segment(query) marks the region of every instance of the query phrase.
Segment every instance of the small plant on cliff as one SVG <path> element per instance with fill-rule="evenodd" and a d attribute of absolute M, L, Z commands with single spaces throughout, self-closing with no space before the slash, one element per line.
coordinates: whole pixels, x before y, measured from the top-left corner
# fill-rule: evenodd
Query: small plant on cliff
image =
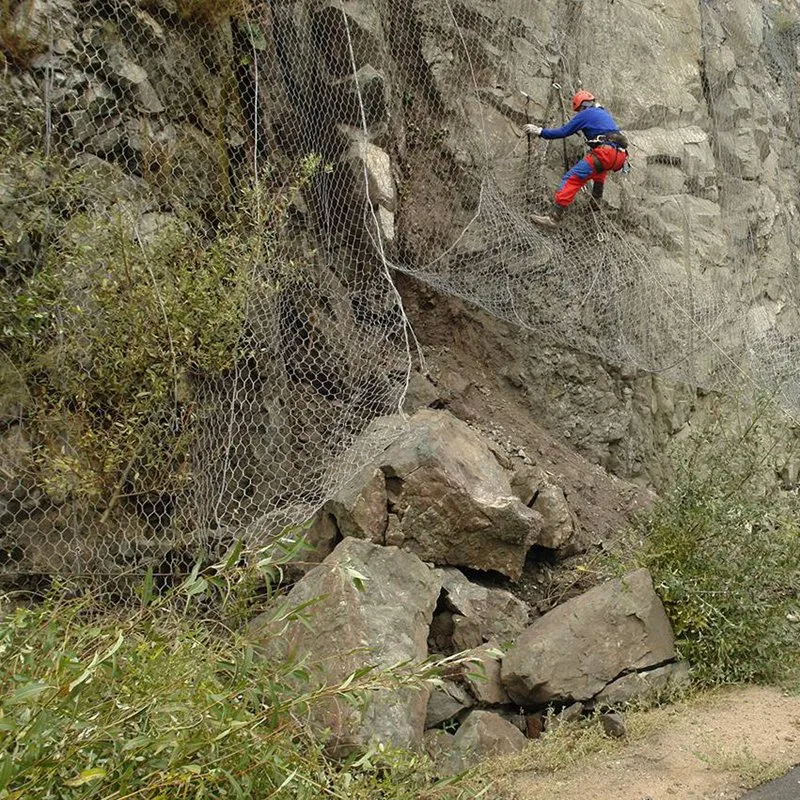
<path fill-rule="evenodd" d="M 800 30 L 800 18 L 796 12 L 792 12 L 780 10 L 775 15 L 773 19 L 773 27 L 776 34 L 780 36 L 793 37 L 797 35 Z"/>
<path fill-rule="evenodd" d="M 757 420 L 740 436 L 730 437 L 721 421 L 715 420 L 699 443 L 695 443 L 677 460 L 673 484 L 658 503 L 638 520 L 636 533 L 641 549 L 635 559 L 650 570 L 674 628 L 680 657 L 689 660 L 695 681 L 702 685 L 743 682 L 772 682 L 795 679 L 800 673 L 800 517 L 797 494 L 777 491 L 765 492 L 759 484 L 759 472 L 766 455 Z"/>

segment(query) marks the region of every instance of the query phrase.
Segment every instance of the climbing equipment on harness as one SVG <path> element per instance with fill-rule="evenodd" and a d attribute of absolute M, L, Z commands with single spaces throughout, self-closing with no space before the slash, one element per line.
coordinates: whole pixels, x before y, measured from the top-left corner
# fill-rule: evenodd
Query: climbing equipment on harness
<path fill-rule="evenodd" d="M 626 136 L 620 131 L 613 131 L 586 141 L 591 149 L 588 158 L 592 163 L 596 172 L 613 171 L 618 171 L 623 169 L 627 161 L 628 155 L 627 151 L 628 141 Z"/>

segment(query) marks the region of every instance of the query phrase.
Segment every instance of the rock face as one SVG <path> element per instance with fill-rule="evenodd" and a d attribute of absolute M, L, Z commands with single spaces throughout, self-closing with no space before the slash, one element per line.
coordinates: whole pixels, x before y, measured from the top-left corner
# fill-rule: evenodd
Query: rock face
<path fill-rule="evenodd" d="M 524 706 L 538 706 L 553 702 L 589 701 L 608 684 L 626 673 L 661 665 L 675 658 L 673 633 L 661 602 L 655 593 L 649 573 L 641 568 L 620 579 L 604 583 L 550 611 L 525 630 L 505 656 L 502 666 L 502 681 L 512 700 Z"/>
<path fill-rule="evenodd" d="M 449 20 L 433 2 L 419 6 L 422 56 L 438 95 L 444 154 L 435 164 L 483 164 L 480 147 L 461 131 L 479 128 L 494 168 L 482 186 L 481 212 L 473 218 L 463 199 L 463 184 L 413 162 L 426 149 L 419 145 L 409 157 L 408 178 L 400 193 L 399 226 L 421 253 L 435 241 L 446 255 L 451 244 L 459 254 L 430 281 L 513 323 L 522 314 L 534 334 L 522 342 L 512 334 L 497 347 L 496 354 L 516 353 L 520 392 L 535 417 L 597 463 L 623 476 L 662 481 L 661 449 L 705 404 L 675 380 L 718 381 L 711 351 L 657 376 L 609 367 L 574 351 L 591 352 L 615 364 L 652 366 L 652 361 L 673 362 L 668 352 L 688 350 L 676 342 L 703 329 L 702 316 L 727 303 L 739 345 L 724 344 L 737 359 L 752 331 L 739 301 L 722 300 L 725 284 L 756 284 L 749 303 L 765 317 L 774 314 L 773 333 L 788 325 L 796 332 L 796 279 L 777 288 L 780 272 L 796 275 L 797 196 L 786 197 L 780 185 L 784 168 L 797 180 L 797 9 L 781 2 L 676 0 L 668 9 L 657 0 L 644 0 L 631 11 L 613 3 L 592 9 L 588 3 L 537 2 L 521 11 L 508 1 L 466 3 L 464 12 Z M 505 155 L 516 145 L 519 127 L 528 117 L 548 127 L 562 124 L 546 54 L 556 42 L 566 42 L 570 67 L 561 84 L 592 89 L 630 135 L 633 170 L 625 178 L 605 183 L 610 217 L 630 225 L 617 244 L 607 237 L 608 249 L 583 243 L 588 216 L 578 199 L 558 241 L 539 242 L 519 228 L 507 230 L 499 220 L 520 195 L 523 171 L 530 199 L 545 204 L 563 172 L 562 149 L 534 141 L 532 168 Z M 629 280 L 638 268 L 653 268 L 668 291 L 661 295 L 642 283 L 629 292 L 623 281 L 600 288 L 610 263 L 618 264 Z M 468 36 L 470 63 L 480 62 L 474 101 L 463 99 L 462 78 L 467 56 L 447 45 L 447 36 Z M 549 265 L 534 282 L 514 281 L 515 269 L 524 275 L 549 256 Z M 586 311 L 596 302 L 597 340 L 576 307 Z M 609 73 L 604 66 L 624 52 L 639 54 Z M 687 325 L 662 313 L 670 295 Z M 500 227 L 517 249 L 512 254 L 496 244 Z M 636 324 L 647 326 L 649 343 L 634 344 Z M 771 359 L 769 347 L 755 346 L 762 366 Z M 497 207 L 489 203 L 489 183 L 499 185 Z M 628 341 L 616 358 L 608 358 L 617 338 Z M 499 30 L 507 31 L 512 47 L 498 47 Z M 742 392 L 735 376 L 726 378 L 727 391 Z M 766 368 L 779 383 L 783 370 L 776 364 Z M 578 159 L 581 150 L 567 143 L 569 159 Z M 793 356 L 791 344 L 781 341 L 782 357 Z M 543 348 L 540 332 L 556 342 Z M 417 120 L 407 111 L 405 122 L 410 128 Z M 597 277 L 580 284 L 586 271 Z M 642 258 L 624 255 L 633 247 Z M 606 328 L 606 313 L 616 320 Z M 573 341 L 574 352 L 561 347 Z M 545 308 L 559 309 L 548 318 Z M 451 239 L 441 229 L 450 225 Z"/>
<path fill-rule="evenodd" d="M 345 534 L 400 546 L 433 563 L 496 571 L 515 579 L 521 574 L 527 552 L 539 539 L 540 515 L 526 506 L 513 494 L 510 485 L 511 474 L 501 468 L 483 439 L 465 424 L 447 412 L 422 408 L 410 420 L 408 434 L 386 450 L 327 504 L 326 509 L 336 520 L 340 530 Z"/>
<path fill-rule="evenodd" d="M 650 311 L 663 309 L 650 287 L 689 285 L 691 297 L 677 294 L 690 319 L 716 318 L 714 290 L 724 283 L 752 286 L 753 310 L 766 329 L 747 324 L 751 339 L 743 353 L 779 332 L 773 365 L 757 359 L 767 378 L 797 360 L 782 358 L 796 335 L 797 199 L 784 188 L 797 180 L 796 30 L 772 3 L 677 0 L 669 14 L 660 0 L 643 0 L 631 14 L 613 2 L 591 14 L 587 4 L 544 0 L 520 9 L 516 0 L 468 0 L 452 15 L 435 3 L 403 3 L 391 10 L 375 0 L 265 3 L 245 26 L 221 13 L 197 25 L 174 0 L 83 4 L 73 0 L 28 0 L 14 5 L 9 32 L 31 40 L 29 68 L 10 70 L 6 87 L 15 120 L 34 110 L 33 131 L 49 130 L 48 147 L 65 155 L 68 170 L 86 170 L 99 176 L 89 196 L 56 213 L 59 218 L 86 211 L 101 228 L 110 216 L 133 219 L 138 236 L 184 213 L 211 220 L 227 210 L 250 165 L 321 155 L 325 167 L 291 205 L 303 252 L 319 250 L 318 270 L 283 300 L 280 312 L 252 322 L 253 338 L 280 340 L 278 348 L 258 347 L 249 383 L 270 389 L 235 410 L 239 427 L 231 506 L 292 502 L 304 484 L 333 484 L 319 479 L 372 417 L 397 407 L 403 384 L 403 356 L 377 354 L 399 329 L 387 324 L 373 339 L 368 328 L 380 314 L 399 314 L 384 266 L 394 261 L 440 289 L 525 325 L 536 336 L 509 349 L 523 405 L 542 422 L 617 474 L 658 478 L 652 462 L 662 443 L 679 433 L 697 405 L 693 392 L 575 355 L 573 348 L 651 368 L 651 350 L 681 350 L 670 335 L 651 335 Z M 349 523 L 346 508 L 336 511 L 340 532 L 401 545 L 427 559 L 517 576 L 526 541 L 560 550 L 573 544 L 574 526 L 557 490 L 543 489 L 532 508 L 546 518 L 540 530 L 522 509 L 504 505 L 505 478 L 480 475 L 495 500 L 460 504 L 461 493 L 478 496 L 452 458 L 427 483 L 434 495 L 423 497 L 414 473 L 376 475 Z M 523 201 L 546 198 L 563 170 L 559 148 L 543 146 L 532 161 L 517 146 L 522 121 L 559 122 L 553 81 L 590 85 L 630 134 L 637 167 L 625 180 L 610 180 L 605 200 L 627 223 L 624 240 L 545 242 L 528 228 Z M 33 191 L 9 192 L 0 174 L 0 228 L 9 231 L 7 267 L 32 267 L 44 231 L 26 228 L 19 216 L 50 218 Z M 619 269 L 621 283 L 595 291 L 632 248 L 640 264 L 657 265 L 658 280 L 627 288 L 636 270 Z M 464 516 L 448 527 L 436 511 L 437 503 L 458 502 Z M 206 485 L 214 485 L 214 466 L 194 465 Z M 548 58 L 564 41 L 570 50 L 557 65 Z M 787 465 L 785 482 L 796 483 L 797 465 Z M 556 340 L 553 349 L 541 346 L 541 332 Z M 611 59 L 622 62 L 613 72 L 601 68 Z M 464 97 L 464 75 L 476 86 Z M 255 520 L 264 508 L 247 508 Z"/>
<path fill-rule="evenodd" d="M 323 563 L 306 574 L 285 598 L 290 607 L 314 600 L 312 630 L 296 620 L 276 637 L 268 613 L 252 621 L 252 634 L 271 654 L 308 659 L 312 672 L 312 685 L 341 682 L 353 671 L 368 664 L 384 667 L 404 661 L 421 661 L 427 656 L 427 633 L 441 586 L 441 574 L 422 563 L 416 556 L 393 547 L 383 547 L 349 537 L 342 542 Z M 359 709 L 335 698 L 315 708 L 313 722 L 319 730 L 330 729 L 330 750 L 342 755 L 355 745 L 376 741 L 409 748 L 421 746 L 429 690 L 387 690 L 372 693 L 365 708 Z"/>

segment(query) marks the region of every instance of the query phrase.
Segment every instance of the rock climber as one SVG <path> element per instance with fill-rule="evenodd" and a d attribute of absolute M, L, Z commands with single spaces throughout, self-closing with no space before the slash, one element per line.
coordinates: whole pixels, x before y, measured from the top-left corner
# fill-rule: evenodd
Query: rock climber
<path fill-rule="evenodd" d="M 589 181 L 593 181 L 591 202 L 595 209 L 599 209 L 608 172 L 621 170 L 626 164 L 628 142 L 610 113 L 597 103 L 593 94 L 585 90 L 580 90 L 572 97 L 572 107 L 577 114 L 560 128 L 543 128 L 534 124 L 527 124 L 522 128 L 526 134 L 549 140 L 565 138 L 576 133 L 582 132 L 591 151 L 564 174 L 559 189 L 555 192 L 553 208 L 549 214 L 532 218 L 534 222 L 545 227 L 554 228 L 559 224 L 567 207 L 572 203 L 579 190 Z"/>

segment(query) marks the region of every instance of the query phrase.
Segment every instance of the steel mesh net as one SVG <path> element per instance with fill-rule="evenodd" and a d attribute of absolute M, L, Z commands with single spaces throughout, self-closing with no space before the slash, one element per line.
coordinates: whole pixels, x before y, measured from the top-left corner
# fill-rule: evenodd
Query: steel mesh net
<path fill-rule="evenodd" d="M 766 2 L 734 16 L 724 2 L 560 2 L 413 0 L 262 2 L 190 0 L 11 0 L 2 7 L 3 64 L 0 199 L 3 337 L 0 502 L 2 574 L 8 586 L 56 576 L 104 576 L 120 583 L 149 569 L 165 575 L 241 540 L 257 546 L 307 518 L 376 452 L 404 430 L 400 410 L 415 346 L 391 273 L 399 269 L 560 345 L 739 397 L 766 390 L 792 415 L 798 402 L 797 224 L 798 54 L 800 23 L 792 6 Z M 579 143 L 530 140 L 520 132 L 526 120 L 557 127 L 569 117 L 569 95 L 588 85 L 629 135 L 632 171 L 609 177 L 603 210 L 594 212 L 582 192 L 556 232 L 532 224 L 531 213 L 546 209 L 563 170 L 585 154 Z M 641 30 L 624 65 L 610 31 Z"/>

